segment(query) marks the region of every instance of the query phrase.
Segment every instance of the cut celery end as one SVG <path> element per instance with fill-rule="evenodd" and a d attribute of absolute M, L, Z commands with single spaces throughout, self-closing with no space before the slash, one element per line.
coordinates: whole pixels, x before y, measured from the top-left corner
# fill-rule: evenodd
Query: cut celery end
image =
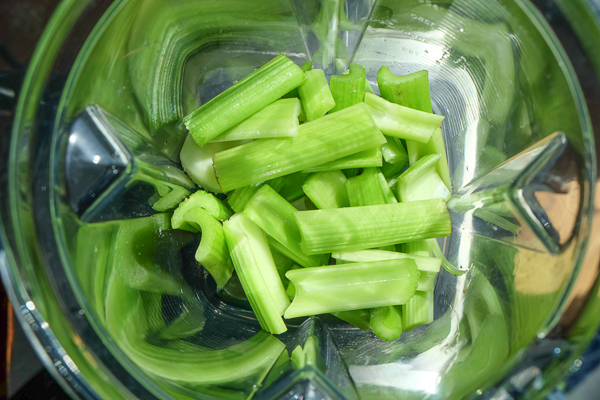
<path fill-rule="evenodd" d="M 442 155 L 436 154 L 431 154 L 422 158 L 404 172 L 397 180 L 396 188 L 398 198 L 402 201 L 413 201 L 440 198 L 447 200 L 450 198 L 451 194 L 437 173 L 435 167 Z"/>
<path fill-rule="evenodd" d="M 296 136 L 298 132 L 299 123 L 298 119 L 301 109 L 300 100 L 294 98 L 278 100 L 252 115 L 240 123 L 211 140 L 211 142 L 218 142 L 272 138 L 292 138 Z"/>
<path fill-rule="evenodd" d="M 399 76 L 392 74 L 387 66 L 382 66 L 377 74 L 377 83 L 380 91 L 381 97 L 393 103 L 421 111 L 425 112 L 432 113 L 431 101 L 428 76 L 428 71 L 424 70 L 418 71 L 409 75 Z"/>
<path fill-rule="evenodd" d="M 302 186 L 308 174 L 300 172 L 297 172 L 284 177 L 284 183 L 282 187 L 278 192 L 286 201 L 291 202 L 303 196 L 304 194 Z"/>
<path fill-rule="evenodd" d="M 386 204 L 386 200 L 380 185 L 377 168 L 366 168 L 361 175 L 347 179 L 346 182 L 346 187 L 351 208 L 352 207 L 369 206 Z"/>
<path fill-rule="evenodd" d="M 420 271 L 420 276 L 418 284 L 417 290 L 423 292 L 433 292 L 434 290 L 435 281 L 437 273 L 427 272 Z"/>
<path fill-rule="evenodd" d="M 236 214 L 223 224 L 226 240 L 234 266 L 247 297 L 263 329 L 275 334 L 285 332 L 287 328 L 281 316 L 290 304 L 272 257 L 266 237 L 263 231 L 243 214 Z"/>
<path fill-rule="evenodd" d="M 263 185 L 253 196 L 246 205 L 243 212 L 248 218 L 287 249 L 283 254 L 304 267 L 310 267 L 319 265 L 321 257 L 315 256 L 308 256 L 303 253 L 300 248 L 300 235 L 294 215 L 297 211 L 295 208 L 273 189 L 268 185 Z"/>
<path fill-rule="evenodd" d="M 305 72 L 306 80 L 298 89 L 299 95 L 302 102 L 302 107 L 309 122 L 322 117 L 335 106 L 335 102 L 333 98 L 323 70 L 319 69 L 316 69 Z"/>
<path fill-rule="evenodd" d="M 448 190 L 452 190 L 450 173 L 448 163 L 443 134 L 441 129 L 437 129 L 434 133 L 429 141 L 425 144 L 411 141 L 407 141 L 407 149 L 410 165 L 415 164 L 418 160 L 427 155 L 433 153 L 442 155 L 436 166 L 436 171 L 445 184 Z"/>
<path fill-rule="evenodd" d="M 402 323 L 401 306 L 388 306 L 386 307 L 372 308 L 370 318 L 370 328 L 377 337 L 384 341 L 390 341 L 397 340 L 401 336 L 403 327 Z"/>
<path fill-rule="evenodd" d="M 330 112 L 332 113 L 364 101 L 365 92 L 366 72 L 365 68 L 355 63 L 350 63 L 349 74 L 341 75 L 335 75 L 331 76 L 330 81 L 331 92 L 336 105 Z"/>
<path fill-rule="evenodd" d="M 384 160 L 388 163 L 398 166 L 399 170 L 401 170 L 408 165 L 408 155 L 401 142 L 399 138 L 388 136 L 386 136 L 387 143 L 382 146 L 382 155 Z"/>
<path fill-rule="evenodd" d="M 402 305 L 402 317 L 403 329 L 408 332 L 420 325 L 425 325 L 433 322 L 434 300 L 433 292 L 423 292 L 417 291 L 415 294 L 406 304 Z"/>
<path fill-rule="evenodd" d="M 181 163 L 185 171 L 193 181 L 201 187 L 215 193 L 222 193 L 221 188 L 217 182 L 213 165 L 213 156 L 217 153 L 240 145 L 240 142 L 213 143 L 200 147 L 189 134 L 181 150 L 180 157 Z"/>
<path fill-rule="evenodd" d="M 269 139 L 251 142 L 214 155 L 214 167 L 218 181 L 222 190 L 227 191 L 308 169 L 358 152 L 382 145 L 386 140 L 375 125 L 366 107 L 363 102 L 314 121 L 301 125 L 297 137 L 293 139 Z"/>
<path fill-rule="evenodd" d="M 206 268 L 215 280 L 218 288 L 223 288 L 233 273 L 233 267 L 221 223 L 205 210 L 199 207 L 194 207 L 185 212 L 182 218 L 184 222 L 197 231 L 202 232 L 200 244 L 195 255 L 196 260 Z"/>
<path fill-rule="evenodd" d="M 173 229 L 180 229 L 195 232 L 196 230 L 186 223 L 184 217 L 185 213 L 191 209 L 199 207 L 207 211 L 211 216 L 220 221 L 224 221 L 230 217 L 232 213 L 228 206 L 223 202 L 210 193 L 200 190 L 191 195 L 190 197 L 181 203 L 173 213 L 171 220 L 171 225 Z"/>
<path fill-rule="evenodd" d="M 385 204 L 394 204 L 398 203 L 398 200 L 391 189 L 385 177 L 382 173 L 378 171 L 377 176 L 378 180 L 383 196 L 385 200 Z"/>
<path fill-rule="evenodd" d="M 183 118 L 183 122 L 198 145 L 203 146 L 211 140 L 244 120 L 273 102 L 294 88 L 302 84 L 306 78 L 303 71 L 292 61 L 284 55 L 279 55 L 263 66 L 214 98 L 189 115 Z"/>
<path fill-rule="evenodd" d="M 253 185 L 241 187 L 236 189 L 229 195 L 227 199 L 228 203 L 231 207 L 236 213 L 242 213 L 246 205 L 249 200 L 256 192 L 263 183 Z"/>
<path fill-rule="evenodd" d="M 174 186 L 169 193 L 163 196 L 152 205 L 152 207 L 155 211 L 162 212 L 172 209 L 178 206 L 189 194 L 188 190 L 180 186 Z"/>
<path fill-rule="evenodd" d="M 376 125 L 386 135 L 414 141 L 422 143 L 427 143 L 431 138 L 436 129 L 440 127 L 444 117 L 433 114 L 420 111 L 398 105 L 390 102 L 373 94 L 365 93 L 365 102 L 368 106 Z"/>
<path fill-rule="evenodd" d="M 304 192 L 309 199 L 320 209 L 329 209 L 347 207 L 350 205 L 345 184 L 346 178 L 344 174 L 339 170 L 333 171 L 319 172 L 309 175 L 302 186 Z"/>
<path fill-rule="evenodd" d="M 382 166 L 382 157 L 381 150 L 378 146 L 373 148 L 361 151 L 356 153 L 330 162 L 304 170 L 304 173 L 329 171 L 346 169 L 361 168 L 378 167 Z"/>
<path fill-rule="evenodd" d="M 288 271 L 286 275 L 295 286 L 296 294 L 292 303 L 285 313 L 285 318 L 292 318 L 327 313 L 403 304 L 407 302 L 415 293 L 417 286 L 419 275 L 416 265 L 412 259 L 392 260 L 368 263 L 358 263 L 300 269 Z"/>
<path fill-rule="evenodd" d="M 295 88 L 283 96 L 281 97 L 284 98 L 299 98 L 299 95 L 298 88 Z M 312 61 L 307 61 L 300 67 L 303 72 L 306 72 L 311 70 L 313 65 Z M 299 120 L 306 120 L 304 115 L 304 118 Z"/>
<path fill-rule="evenodd" d="M 302 237 L 301 242 L 302 248 L 306 254 L 318 254 L 339 251 L 353 251 L 378 247 L 422 239 L 441 237 L 451 235 L 451 223 L 445 201 L 441 199 L 435 199 L 415 202 L 335 209 L 308 211 L 302 211 L 295 214 Z"/>
<path fill-rule="evenodd" d="M 361 309 L 359 310 L 353 310 L 349 311 L 337 312 L 332 313 L 332 315 L 360 329 L 366 331 L 370 329 L 370 309 Z"/>
<path fill-rule="evenodd" d="M 305 359 L 304 352 L 301 346 L 299 344 L 292 352 L 290 358 L 291 363 L 293 368 L 297 370 L 304 368 L 305 364 Z"/>
<path fill-rule="evenodd" d="M 348 252 L 335 252 L 331 254 L 332 258 L 352 262 L 360 262 L 358 263 L 410 258 L 415 262 L 419 271 L 430 273 L 435 273 L 439 272 L 441 265 L 441 260 L 433 257 L 410 253 L 410 254 L 398 252 L 379 250 L 360 250 L 362 251 Z M 430 246 L 424 241 L 416 241 L 409 243 L 425 243 L 426 246 Z M 407 244 L 402 245 L 406 246 Z"/>

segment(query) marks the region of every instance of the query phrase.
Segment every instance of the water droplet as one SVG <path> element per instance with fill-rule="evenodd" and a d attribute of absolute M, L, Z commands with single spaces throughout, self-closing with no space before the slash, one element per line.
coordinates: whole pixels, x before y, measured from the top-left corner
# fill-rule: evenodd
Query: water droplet
<path fill-rule="evenodd" d="M 461 28 L 460 27 L 459 32 L 463 33 L 461 32 L 464 32 L 464 28 Z"/>
<path fill-rule="evenodd" d="M 483 392 L 479 389 L 476 391 L 477 395 L 482 395 Z"/>

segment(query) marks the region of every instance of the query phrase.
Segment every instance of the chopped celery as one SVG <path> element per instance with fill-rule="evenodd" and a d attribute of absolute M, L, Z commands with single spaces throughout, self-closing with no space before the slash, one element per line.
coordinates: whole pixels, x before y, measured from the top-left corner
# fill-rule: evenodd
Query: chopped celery
<path fill-rule="evenodd" d="M 335 102 L 328 84 L 323 70 L 319 69 L 316 69 L 305 72 L 306 80 L 298 89 L 299 95 L 302 102 L 302 107 L 309 122 L 322 117 L 335 106 Z"/>
<path fill-rule="evenodd" d="M 420 276 L 417 290 L 423 292 L 433 292 L 437 272 L 430 272 L 420 271 Z"/>
<path fill-rule="evenodd" d="M 194 207 L 185 212 L 181 219 L 191 227 L 202 233 L 200 244 L 195 255 L 196 260 L 204 266 L 215 280 L 218 288 L 223 288 L 233 273 L 233 267 L 226 243 L 222 225 L 210 214 L 205 209 L 198 207 Z"/>
<path fill-rule="evenodd" d="M 380 147 L 374 147 L 339 159 L 304 170 L 301 172 L 317 172 L 356 168 L 360 168 L 377 167 L 382 166 L 382 155 Z"/>
<path fill-rule="evenodd" d="M 388 163 L 396 166 L 397 172 L 403 170 L 408 164 L 408 155 L 401 142 L 397 137 L 386 136 L 387 143 L 382 146 L 382 155 L 384 160 Z"/>
<path fill-rule="evenodd" d="M 365 93 L 365 102 L 369 107 L 369 109 L 378 128 L 386 135 L 423 143 L 427 143 L 429 141 L 436 129 L 440 127 L 444 117 L 416 110 L 393 103 L 373 94 Z"/>
<path fill-rule="evenodd" d="M 281 317 L 290 303 L 276 269 L 264 232 L 243 214 L 236 214 L 223 224 L 226 240 L 235 269 L 253 310 L 263 329 L 275 334 L 286 332 L 287 328 Z"/>
<path fill-rule="evenodd" d="M 298 99 L 293 98 L 278 100 L 252 115 L 237 125 L 224 132 L 210 141 L 216 142 L 231 141 L 273 138 L 296 137 L 299 125 L 298 116 L 301 110 L 301 105 Z"/>
<path fill-rule="evenodd" d="M 454 275 L 459 276 L 465 274 L 468 270 L 462 270 L 456 267 L 449 262 L 446 258 L 437 240 L 438 239 L 427 239 L 427 241 L 436 258 L 440 259 L 443 267 L 450 273 Z"/>
<path fill-rule="evenodd" d="M 418 270 L 424 272 L 435 273 L 439 272 L 441 264 L 441 260 L 433 257 L 419 255 L 412 253 L 410 254 L 398 252 L 379 250 L 360 250 L 362 251 L 348 252 L 335 252 L 330 255 L 334 258 L 350 262 L 368 262 L 409 258 L 414 260 L 417 265 Z M 423 243 L 423 241 L 415 241 L 404 245 L 415 243 Z"/>
<path fill-rule="evenodd" d="M 294 285 L 296 294 L 292 303 L 285 313 L 285 318 L 291 318 L 326 313 L 402 304 L 406 303 L 415 293 L 418 283 L 419 273 L 413 260 L 409 259 L 391 260 L 367 263 L 356 263 L 290 270 L 286 275 Z"/>
<path fill-rule="evenodd" d="M 393 103 L 428 113 L 433 113 L 432 109 L 429 86 L 428 73 L 425 69 L 408 75 L 398 76 L 392 74 L 387 66 L 382 66 L 377 73 L 377 81 L 381 97 Z"/>
<path fill-rule="evenodd" d="M 397 339 L 401 336 L 403 327 L 402 323 L 401 306 L 397 305 L 391 305 L 393 306 L 380 307 L 372 309 L 370 317 L 370 328 L 377 337 L 385 341 L 392 341 Z"/>
<path fill-rule="evenodd" d="M 349 69 L 349 74 L 343 75 L 332 75 L 330 78 L 331 93 L 335 102 L 335 107 L 329 111 L 332 113 L 364 101 L 365 92 L 366 72 L 365 68 L 355 63 L 351 63 Z"/>
<path fill-rule="evenodd" d="M 242 213 L 249 199 L 255 194 L 258 189 L 263 183 L 247 186 L 241 187 L 236 189 L 228 196 L 227 201 L 233 210 L 238 213 Z"/>
<path fill-rule="evenodd" d="M 290 202 L 296 200 L 304 194 L 303 189 L 303 185 L 304 181 L 308 174 L 300 172 L 296 172 L 285 177 L 284 183 L 282 187 L 278 192 L 284 199 Z"/>
<path fill-rule="evenodd" d="M 359 309 L 361 310 L 356 310 L 337 312 L 331 313 L 336 317 L 346 322 L 351 324 L 364 331 L 370 330 L 370 309 Z"/>
<path fill-rule="evenodd" d="M 293 139 L 271 139 L 256 141 L 215 154 L 214 158 L 214 167 L 217 178 L 222 190 L 227 191 L 300 171 L 368 149 L 379 146 L 386 141 L 375 125 L 366 107 L 362 102 L 353 106 L 314 121 L 301 125 L 297 137 Z"/>
<path fill-rule="evenodd" d="M 319 209 L 326 209 L 348 207 L 349 203 L 348 196 L 345 184 L 346 180 L 345 175 L 339 170 L 334 171 L 319 172 L 309 175 L 302 186 L 304 192 Z"/>
<path fill-rule="evenodd" d="M 171 209 L 176 207 L 189 195 L 189 191 L 184 188 L 180 186 L 174 186 L 169 193 L 163 196 L 152 205 L 153 209 L 159 212 L 163 212 Z"/>
<path fill-rule="evenodd" d="M 243 213 L 253 222 L 267 233 L 271 237 L 283 245 L 288 251 L 282 253 L 304 267 L 318 266 L 321 257 L 315 256 L 308 256 L 303 253 L 300 248 L 300 233 L 294 215 L 297 210 L 274 190 L 268 185 L 264 185 L 250 198 L 245 207 Z"/>
<path fill-rule="evenodd" d="M 451 194 L 435 170 L 438 161 L 442 156 L 438 154 L 431 154 L 422 158 L 406 170 L 397 180 L 396 188 L 398 198 L 402 201 L 413 201 L 440 198 L 447 200 L 450 198 Z"/>
<path fill-rule="evenodd" d="M 394 204 L 398 203 L 398 201 L 390 187 L 383 173 L 378 171 L 377 176 L 381 191 L 385 200 L 385 204 Z"/>
<path fill-rule="evenodd" d="M 201 187 L 215 193 L 221 193 L 222 191 L 216 179 L 213 167 L 213 156 L 217 153 L 238 146 L 240 142 L 209 143 L 201 148 L 189 134 L 181 150 L 180 157 L 183 168 L 193 181 Z"/>
<path fill-rule="evenodd" d="M 347 179 L 346 183 L 346 187 L 350 204 L 351 207 L 366 206 L 386 204 L 383 192 L 380 185 L 378 174 L 376 168 L 365 168 L 361 175 Z"/>
<path fill-rule="evenodd" d="M 311 366 L 317 370 L 322 371 L 320 372 L 325 373 L 327 369 L 326 363 L 321 354 L 317 337 L 314 335 L 310 335 L 306 340 L 304 344 L 303 349 L 305 360 L 306 365 Z"/>
<path fill-rule="evenodd" d="M 171 220 L 171 225 L 173 229 L 180 229 L 195 232 L 196 230 L 191 227 L 183 218 L 186 212 L 194 208 L 199 207 L 207 211 L 211 216 L 220 221 L 224 221 L 230 217 L 232 213 L 228 206 L 223 202 L 210 193 L 200 190 L 191 195 L 190 197 L 181 203 L 173 213 Z"/>
<path fill-rule="evenodd" d="M 284 98 L 299 98 L 298 88 L 295 88 L 283 96 L 281 97 Z M 312 65 L 313 65 L 312 61 L 307 61 L 301 65 L 300 69 L 304 72 L 310 71 L 312 69 Z M 304 121 L 306 120 L 304 116 Z M 301 112 L 303 113 L 302 109 Z"/>
<path fill-rule="evenodd" d="M 303 71 L 292 61 L 284 55 L 279 55 L 263 66 L 214 98 L 189 115 L 183 118 L 183 122 L 198 145 L 203 146 L 211 140 L 275 101 L 287 92 L 303 83 L 305 79 Z"/>
<path fill-rule="evenodd" d="M 302 236 L 301 245 L 307 254 L 320 254 L 334 251 L 353 250 L 359 250 L 422 239 L 448 236 L 451 232 L 451 226 L 450 217 L 444 200 L 439 199 L 414 202 L 326 210 L 300 211 L 295 214 Z"/>
<path fill-rule="evenodd" d="M 433 323 L 433 292 L 431 291 L 426 292 L 422 291 L 417 291 L 415 294 L 406 304 L 402 305 L 402 312 L 403 326 L 405 331 L 410 331 L 417 326 L 427 324 Z"/>
<path fill-rule="evenodd" d="M 296 369 L 300 369 L 304 368 L 305 364 L 305 359 L 303 350 L 300 344 L 292 351 L 290 358 L 291 363 L 293 368 Z"/>

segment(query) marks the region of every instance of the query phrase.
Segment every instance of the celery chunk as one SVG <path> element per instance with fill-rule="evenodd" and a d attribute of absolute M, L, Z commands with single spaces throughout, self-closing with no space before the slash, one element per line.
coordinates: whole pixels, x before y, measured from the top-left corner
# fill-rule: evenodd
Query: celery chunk
<path fill-rule="evenodd" d="M 392 341 L 397 339 L 401 336 L 403 327 L 402 323 L 401 306 L 393 306 L 379 307 L 371 310 L 370 319 L 370 328 L 377 337 L 385 341 Z"/>
<path fill-rule="evenodd" d="M 185 213 L 191 209 L 198 207 L 205 209 L 211 216 L 220 221 L 224 221 L 230 217 L 232 213 L 228 206 L 223 202 L 210 193 L 200 190 L 191 195 L 188 199 L 184 200 L 175 210 L 171 219 L 171 225 L 173 229 L 180 229 L 194 232 L 197 231 L 185 222 L 184 217 Z"/>
<path fill-rule="evenodd" d="M 334 171 L 320 172 L 309 175 L 303 185 L 303 191 L 319 209 L 329 209 L 347 207 L 350 205 L 345 184 L 346 180 L 345 175 L 339 170 Z"/>
<path fill-rule="evenodd" d="M 315 69 L 305 72 L 306 80 L 298 89 L 299 95 L 302 102 L 302 107 L 309 122 L 322 117 L 335 106 L 335 102 L 333 98 L 323 70 L 319 69 Z"/>
<path fill-rule="evenodd" d="M 349 74 L 343 75 L 334 75 L 330 77 L 330 84 L 332 96 L 335 101 L 335 107 L 330 112 L 332 113 L 364 101 L 365 93 L 366 71 L 364 67 L 354 63 L 350 63 Z"/>
<path fill-rule="evenodd" d="M 402 201 L 413 201 L 437 198 L 450 199 L 451 193 L 437 173 L 435 169 L 438 161 L 442 156 L 439 154 L 431 154 L 422 158 L 406 170 L 397 180 L 396 188 L 398 198 Z"/>

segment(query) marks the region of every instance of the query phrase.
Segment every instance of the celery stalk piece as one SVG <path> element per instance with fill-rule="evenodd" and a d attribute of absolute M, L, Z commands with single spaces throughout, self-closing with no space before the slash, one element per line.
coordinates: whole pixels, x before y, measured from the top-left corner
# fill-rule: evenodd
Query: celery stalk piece
<path fill-rule="evenodd" d="M 152 207 L 155 211 L 162 212 L 169 210 L 178 206 L 189 194 L 188 190 L 180 186 L 174 186 L 169 193 L 163 196 L 152 205 Z"/>
<path fill-rule="evenodd" d="M 436 278 L 437 272 L 428 272 L 420 271 L 420 276 L 418 284 L 417 290 L 421 292 L 433 292 Z"/>
<path fill-rule="evenodd" d="M 361 310 L 356 310 L 337 312 L 332 313 L 332 315 L 364 331 L 370 330 L 370 309 L 359 309 Z"/>
<path fill-rule="evenodd" d="M 382 172 L 378 172 L 377 175 L 378 180 L 383 196 L 385 200 L 385 204 L 394 204 L 398 203 L 398 200 L 391 189 L 385 177 Z"/>
<path fill-rule="evenodd" d="M 345 183 L 346 179 L 345 175 L 339 170 L 333 171 L 319 172 L 309 175 L 302 186 L 304 192 L 319 209 L 329 209 L 347 207 L 350 205 Z"/>
<path fill-rule="evenodd" d="M 223 288 L 233 273 L 233 267 L 221 223 L 205 210 L 199 207 L 195 207 L 188 210 L 183 216 L 183 220 L 191 227 L 197 231 L 202 232 L 201 241 L 195 255 L 196 260 L 204 266 L 215 280 L 218 288 Z"/>
<path fill-rule="evenodd" d="M 410 254 L 398 252 L 379 250 L 360 250 L 362 251 L 348 252 L 334 252 L 331 256 L 335 259 L 343 260 L 349 262 L 359 262 L 359 263 L 409 258 L 415 261 L 418 270 L 422 272 L 433 273 L 439 272 L 441 264 L 441 260 L 433 257 L 414 254 Z M 416 241 L 411 243 L 421 243 L 424 241 Z M 404 244 L 405 247 L 408 244 Z"/>
<path fill-rule="evenodd" d="M 370 321 L 370 328 L 377 337 L 384 341 L 393 341 L 401 337 L 403 327 L 402 323 L 401 306 L 393 306 L 379 307 L 371 310 Z"/>
<path fill-rule="evenodd" d="M 281 97 L 284 98 L 299 98 L 298 88 L 295 88 L 283 96 Z M 312 65 L 313 65 L 312 61 L 305 61 L 307 62 L 303 63 L 301 67 L 300 67 L 303 72 L 306 72 L 312 70 Z M 306 120 L 304 116 L 304 121 Z"/>
<path fill-rule="evenodd" d="M 440 127 L 444 117 L 437 115 L 416 110 L 390 102 L 374 94 L 365 93 L 365 102 L 368 106 L 374 120 L 379 129 L 386 135 L 423 143 L 427 143 L 433 135 L 434 131 Z"/>
<path fill-rule="evenodd" d="M 226 240 L 234 266 L 247 297 L 263 329 L 275 334 L 284 333 L 287 329 L 281 317 L 290 303 L 280 279 L 269 248 L 266 237 L 263 231 L 243 214 L 236 214 L 223 224 Z"/>
<path fill-rule="evenodd" d="M 267 240 L 270 247 L 273 251 L 276 251 L 289 258 L 293 258 L 296 257 L 293 252 L 271 236 L 267 236 Z M 321 265 L 325 264 L 328 260 L 328 254 L 322 256 L 316 262 L 309 259 L 310 260 L 317 265 Z M 309 256 L 304 256 L 307 257 Z"/>
<path fill-rule="evenodd" d="M 258 189 L 263 183 L 253 185 L 241 187 L 236 189 L 228 196 L 227 201 L 233 210 L 237 213 L 241 213 L 245 207 L 249 199 L 255 194 Z"/>
<path fill-rule="evenodd" d="M 241 144 L 238 142 L 211 143 L 201 147 L 196 143 L 192 137 L 188 135 L 181 150 L 180 157 L 181 163 L 185 171 L 196 184 L 203 188 L 215 193 L 221 193 L 222 191 L 216 179 L 213 167 L 213 157 L 215 153 L 230 149 Z"/>
<path fill-rule="evenodd" d="M 441 198 L 447 200 L 450 198 L 451 194 L 435 170 L 436 165 L 441 156 L 438 154 L 431 154 L 422 158 L 409 168 L 398 178 L 396 186 L 397 194 L 398 198 L 402 201 L 414 201 Z"/>
<path fill-rule="evenodd" d="M 415 293 L 417 286 L 419 275 L 416 265 L 412 259 L 391 260 L 368 263 L 357 263 L 290 270 L 286 275 L 294 285 L 296 294 L 292 303 L 285 313 L 285 318 L 292 318 L 327 313 L 403 304 L 407 302 Z"/>
<path fill-rule="evenodd" d="M 402 247 L 402 251 L 412 256 L 422 256 L 432 258 L 434 254 L 430 247 L 430 244 L 428 240 L 423 240 L 419 241 L 409 242 L 401 245 Z M 439 265 L 436 270 L 431 272 L 439 272 Z M 441 266 L 441 260 L 440 263 Z"/>
<path fill-rule="evenodd" d="M 386 203 L 380 184 L 377 170 L 374 168 L 366 168 L 361 175 L 346 179 L 346 188 L 348 193 L 348 197 L 351 207 L 379 205 L 386 204 Z"/>
<path fill-rule="evenodd" d="M 382 155 L 380 147 L 373 147 L 373 148 L 361 151 L 356 153 L 336 160 L 301 171 L 306 173 L 339 170 L 346 169 L 359 168 L 378 167 L 382 166 Z"/>
<path fill-rule="evenodd" d="M 403 170 L 408 164 L 408 155 L 401 142 L 397 137 L 386 136 L 387 143 L 382 146 L 382 155 L 384 160 L 388 163 L 399 166 L 399 170 Z"/>
<path fill-rule="evenodd" d="M 299 125 L 298 119 L 301 109 L 300 100 L 294 98 L 278 100 L 252 115 L 238 124 L 212 139 L 211 142 L 217 142 L 273 138 L 296 137 Z"/>
<path fill-rule="evenodd" d="M 407 149 L 410 165 L 414 164 L 421 158 L 432 153 L 440 154 L 441 156 L 436 166 L 436 171 L 445 184 L 448 190 L 452 190 L 450 174 L 447 157 L 443 134 L 441 129 L 437 129 L 434 133 L 429 141 L 425 144 L 412 141 L 407 141 Z"/>
<path fill-rule="evenodd" d="M 402 305 L 402 318 L 403 326 L 405 331 L 410 331 L 417 326 L 433 323 L 433 310 L 434 312 L 433 292 L 427 292 L 417 291 L 415 294 L 406 304 Z"/>
<path fill-rule="evenodd" d="M 305 72 L 306 80 L 298 89 L 299 95 L 302 102 L 302 107 L 309 122 L 322 117 L 335 106 L 335 102 L 328 84 L 323 70 L 319 69 L 316 69 Z"/>
<path fill-rule="evenodd" d="M 216 154 L 213 158 L 216 176 L 222 190 L 227 191 L 300 171 L 381 145 L 386 141 L 375 124 L 363 102 L 338 112 L 300 126 L 298 135 L 293 139 L 269 139 L 251 142 Z"/>
<path fill-rule="evenodd" d="M 441 199 L 423 201 L 326 210 L 300 211 L 295 214 L 301 233 L 301 246 L 306 254 L 318 254 L 336 251 L 353 251 L 423 239 L 447 236 L 451 234 L 451 223 L 445 201 Z"/>
<path fill-rule="evenodd" d="M 304 367 L 306 363 L 304 352 L 301 346 L 299 344 L 292 352 L 290 358 L 291 363 L 293 368 L 297 370 L 304 368 Z"/>
<path fill-rule="evenodd" d="M 248 202 L 245 207 L 243 213 L 247 217 L 270 236 L 283 245 L 289 251 L 282 253 L 305 268 L 319 265 L 321 257 L 305 255 L 300 248 L 300 233 L 294 215 L 297 210 L 274 190 L 268 185 L 263 185 Z"/>
<path fill-rule="evenodd" d="M 195 111 L 183 118 L 183 122 L 198 145 L 203 146 L 216 137 L 270 104 L 292 89 L 302 84 L 305 79 L 303 71 L 291 60 L 282 54 L 278 56 L 236 84 L 215 97 Z"/>
<path fill-rule="evenodd" d="M 228 206 L 223 202 L 210 193 L 200 190 L 191 195 L 189 198 L 182 202 L 173 213 L 171 220 L 171 225 L 173 229 L 180 229 L 193 232 L 198 231 L 187 224 L 184 218 L 185 213 L 191 209 L 199 207 L 205 210 L 213 217 L 219 221 L 223 221 L 229 218 L 232 214 L 232 213 Z"/>
<path fill-rule="evenodd" d="M 303 188 L 302 188 L 305 180 L 308 174 L 300 172 L 296 172 L 285 177 L 283 186 L 278 192 L 285 200 L 290 202 L 295 200 L 299 198 L 304 195 Z"/>
<path fill-rule="evenodd" d="M 380 91 L 381 97 L 393 103 L 428 113 L 432 113 L 428 74 L 428 70 L 423 70 L 407 75 L 401 76 L 397 76 L 391 73 L 388 66 L 382 66 L 377 73 L 377 83 Z"/>
<path fill-rule="evenodd" d="M 341 75 L 332 75 L 330 78 L 331 93 L 335 102 L 335 107 L 329 111 L 332 113 L 364 101 L 365 92 L 366 72 L 365 68 L 355 63 L 351 63 L 349 69 L 349 74 Z"/>
<path fill-rule="evenodd" d="M 295 288 L 293 284 L 288 280 L 288 284 L 286 290 L 286 294 L 290 300 L 294 300 L 293 299 L 295 296 Z"/>

